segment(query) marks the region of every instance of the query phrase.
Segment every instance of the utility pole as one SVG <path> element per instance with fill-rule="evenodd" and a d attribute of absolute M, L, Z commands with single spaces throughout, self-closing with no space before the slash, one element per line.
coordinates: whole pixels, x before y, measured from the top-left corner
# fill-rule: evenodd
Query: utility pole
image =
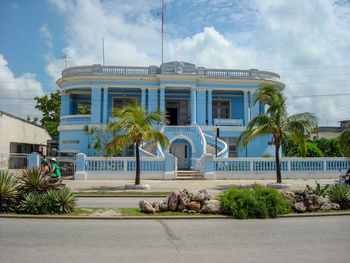
<path fill-rule="evenodd" d="M 164 60 L 164 13 L 166 6 L 164 0 L 161 0 L 161 12 L 157 14 L 158 16 L 161 15 L 162 17 L 162 21 L 161 38 L 161 64 L 163 64 Z"/>

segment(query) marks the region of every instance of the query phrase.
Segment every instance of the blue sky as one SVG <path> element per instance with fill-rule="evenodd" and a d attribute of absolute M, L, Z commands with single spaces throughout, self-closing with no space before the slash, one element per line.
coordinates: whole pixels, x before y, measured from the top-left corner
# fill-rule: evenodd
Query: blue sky
<path fill-rule="evenodd" d="M 320 125 L 338 125 L 337 121 L 350 118 L 349 96 L 350 92 L 350 4 L 347 0 L 334 1 L 330 0 L 235 0 L 166 0 L 165 53 L 165 61 L 182 60 L 206 67 L 245 69 L 254 68 L 273 71 L 281 75 L 281 79 L 286 85 L 290 113 L 309 111 L 316 113 L 320 119 Z M 65 65 L 61 56 L 68 56 L 68 66 L 85 65 L 102 63 L 101 39 L 103 35 L 105 43 L 106 65 L 160 65 L 160 17 L 156 15 L 160 10 L 160 0 L 30 0 L 1 0 L 0 5 L 0 109 L 21 116 L 38 116 L 39 113 L 35 111 L 33 97 L 53 92 L 57 89 L 55 83 Z"/>

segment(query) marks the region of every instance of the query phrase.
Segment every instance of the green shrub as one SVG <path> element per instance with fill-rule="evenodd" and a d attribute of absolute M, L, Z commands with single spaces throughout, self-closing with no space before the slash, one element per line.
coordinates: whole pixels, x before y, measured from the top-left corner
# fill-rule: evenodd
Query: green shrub
<path fill-rule="evenodd" d="M 10 212 L 15 210 L 16 206 L 16 201 L 18 193 L 17 194 L 18 184 L 18 180 L 10 175 L 6 172 L 4 171 L 0 171 L 0 212 Z"/>
<path fill-rule="evenodd" d="M 329 190 L 329 198 L 331 202 L 337 203 L 340 205 L 341 209 L 345 209 L 350 207 L 350 186 L 347 185 L 343 183 L 340 183 L 336 185 Z"/>
<path fill-rule="evenodd" d="M 280 214 L 286 213 L 290 211 L 290 207 L 283 196 L 274 189 L 266 188 L 260 185 L 255 185 L 250 189 L 245 189 L 231 188 L 224 192 L 220 197 L 221 206 L 223 214 L 231 215 L 235 217 L 240 219 L 255 218 L 259 218 L 276 217 Z"/>
<path fill-rule="evenodd" d="M 324 187 L 323 188 L 319 185 L 321 184 L 315 180 L 316 186 L 315 188 L 310 187 L 312 186 L 306 185 L 307 190 L 311 191 L 316 195 L 324 197 L 326 196 L 329 190 L 329 186 L 328 184 Z"/>
<path fill-rule="evenodd" d="M 48 191 L 50 189 L 57 189 L 61 186 L 44 177 L 41 172 L 42 172 L 40 168 L 33 168 L 31 169 L 27 169 L 25 170 L 21 173 L 19 183 L 20 181 L 20 189 L 21 195 L 24 195 L 32 192 L 41 193 Z"/>
<path fill-rule="evenodd" d="M 69 188 L 64 187 L 57 191 L 57 211 L 60 213 L 69 213 L 73 211 L 74 211 L 76 200 Z"/>

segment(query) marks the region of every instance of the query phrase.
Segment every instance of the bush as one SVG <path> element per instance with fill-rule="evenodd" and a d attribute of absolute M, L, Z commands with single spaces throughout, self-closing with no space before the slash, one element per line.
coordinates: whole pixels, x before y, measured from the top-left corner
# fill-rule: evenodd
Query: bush
<path fill-rule="evenodd" d="M 75 207 L 75 204 L 76 200 L 69 188 L 65 188 L 65 187 L 57 191 L 57 208 L 59 213 L 69 213 L 73 211 Z"/>
<path fill-rule="evenodd" d="M 16 206 L 16 202 L 18 193 L 17 192 L 18 186 L 18 182 L 16 178 L 14 178 L 6 172 L 2 171 L 0 171 L 0 212 L 10 212 L 15 210 Z"/>
<path fill-rule="evenodd" d="M 337 203 L 340 205 L 341 209 L 345 209 L 350 207 L 350 186 L 347 185 L 343 183 L 340 183 L 336 185 L 329 190 L 329 198 L 331 202 Z"/>
<path fill-rule="evenodd" d="M 43 177 L 42 172 L 40 168 L 33 168 L 31 169 L 27 169 L 25 170 L 21 173 L 19 183 L 20 181 L 20 191 L 23 196 L 31 192 L 42 193 L 47 191 L 51 189 L 56 189 L 60 187 L 62 187 L 61 186 L 49 180 L 44 176 Z"/>
<path fill-rule="evenodd" d="M 280 214 L 288 213 L 290 211 L 290 207 L 283 196 L 274 189 L 266 188 L 260 185 L 253 185 L 252 189 L 245 189 L 231 188 L 226 191 L 224 191 L 220 198 L 221 207 L 223 214 L 231 215 L 239 219 L 258 218 L 276 217 Z"/>
<path fill-rule="evenodd" d="M 324 197 L 326 196 L 329 190 L 329 186 L 328 184 L 324 187 L 323 188 L 319 185 L 321 184 L 315 180 L 316 186 L 315 188 L 310 187 L 312 186 L 306 185 L 307 190 L 311 191 L 316 195 Z"/>
<path fill-rule="evenodd" d="M 20 211 L 25 213 L 32 214 L 41 214 L 64 213 L 69 213 L 73 211 L 75 207 L 75 198 L 71 192 L 68 188 L 61 188 L 63 189 L 56 190 L 52 189 L 46 192 L 41 193 L 33 192 L 26 194 L 21 202 L 20 207 Z"/>

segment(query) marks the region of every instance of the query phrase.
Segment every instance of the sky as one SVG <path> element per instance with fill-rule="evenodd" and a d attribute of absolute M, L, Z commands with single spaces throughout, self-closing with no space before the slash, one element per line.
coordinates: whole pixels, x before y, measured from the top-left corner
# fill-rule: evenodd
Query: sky
<path fill-rule="evenodd" d="M 282 82 L 286 85 L 285 89 L 289 113 L 312 112 L 319 116 L 319 126 L 339 126 L 338 121 L 350 119 L 350 0 L 344 0 L 188 0 L 165 0 L 166 6 L 165 12 L 164 61 L 182 60 L 202 67 L 234 69 L 255 69 L 271 71 L 280 74 Z M 34 97 L 52 93 L 57 89 L 56 81 L 65 67 L 83 65 L 102 64 L 102 37 L 104 41 L 105 65 L 128 66 L 138 66 L 161 65 L 161 37 L 160 0 L 0 0 L 0 110 L 22 117 L 40 117 L 40 112 L 36 111 Z M 66 61 L 61 57 L 67 57 Z"/>

